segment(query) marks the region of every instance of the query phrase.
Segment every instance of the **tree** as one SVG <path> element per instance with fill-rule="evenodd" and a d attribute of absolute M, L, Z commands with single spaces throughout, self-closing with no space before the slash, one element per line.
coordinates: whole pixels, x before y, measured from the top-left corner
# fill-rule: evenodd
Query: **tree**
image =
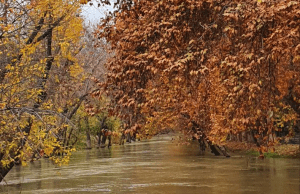
<path fill-rule="evenodd" d="M 0 131 L 1 144 L 0 147 L 0 182 L 14 165 L 15 163 L 22 162 L 22 163 L 31 158 L 47 155 L 57 163 L 64 163 L 68 161 L 71 149 L 66 148 L 62 145 L 58 136 L 63 126 L 70 122 L 68 117 L 64 113 L 65 105 L 72 102 L 67 102 L 59 103 L 58 96 L 65 95 L 60 89 L 66 88 L 69 81 L 78 77 L 81 67 L 74 56 L 80 51 L 79 39 L 82 32 L 82 21 L 78 16 L 80 12 L 80 4 L 76 1 L 26 1 L 5 0 L 1 2 L 0 12 L 2 19 L 0 25 L 1 68 L 0 77 L 1 88 L 0 101 L 0 118 L 1 122 Z"/>
<path fill-rule="evenodd" d="M 245 0 L 243 1 L 179 0 L 150 1 L 142 0 L 140 1 L 120 1 L 118 10 L 112 15 L 107 18 L 99 28 L 98 35 L 109 42 L 115 54 L 111 62 L 107 64 L 107 80 L 103 87 L 113 99 L 114 112 L 126 120 L 130 130 L 146 134 L 151 130 L 159 131 L 168 125 L 184 132 L 188 138 L 194 138 L 209 145 L 223 145 L 228 134 L 250 133 L 262 154 L 265 145 L 273 145 L 276 141 L 274 133 L 279 130 L 278 123 L 287 122 L 294 125 L 299 117 L 299 31 L 297 27 L 299 23 L 299 3 L 295 1 L 270 1 L 266 2 Z M 221 148 L 218 152 L 226 155 Z"/>

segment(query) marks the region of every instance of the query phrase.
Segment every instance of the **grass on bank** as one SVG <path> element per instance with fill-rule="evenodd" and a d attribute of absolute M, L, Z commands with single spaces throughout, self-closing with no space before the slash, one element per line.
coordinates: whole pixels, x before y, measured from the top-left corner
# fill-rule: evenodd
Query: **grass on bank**
<path fill-rule="evenodd" d="M 291 144 L 283 144 L 274 146 L 268 148 L 268 151 L 263 154 L 267 158 L 300 158 L 300 147 L 299 145 Z M 255 144 L 238 142 L 228 142 L 226 146 L 228 150 L 234 153 L 246 154 L 248 155 L 259 156 L 258 148 L 257 148 Z"/>

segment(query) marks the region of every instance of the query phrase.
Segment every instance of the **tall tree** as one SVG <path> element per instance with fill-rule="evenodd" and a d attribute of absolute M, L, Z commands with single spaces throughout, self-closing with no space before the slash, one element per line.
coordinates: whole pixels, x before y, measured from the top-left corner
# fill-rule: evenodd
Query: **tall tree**
<path fill-rule="evenodd" d="M 186 135 L 208 143 L 223 144 L 229 133 L 250 132 L 259 148 L 263 150 L 263 145 L 271 145 L 275 142 L 274 133 L 278 128 L 277 123 L 287 123 L 294 124 L 299 117 L 299 66 L 299 2 L 289 0 L 283 1 L 260 1 L 198 0 L 128 1 L 118 1 L 118 10 L 112 15 L 107 18 L 99 28 L 99 37 L 103 37 L 110 43 L 115 55 L 111 62 L 107 64 L 108 71 L 106 83 L 103 88 L 113 97 L 114 111 L 127 121 L 130 130 L 138 130 L 142 133 L 149 133 L 149 130 L 160 130 L 169 124 L 173 127 L 183 131 Z"/>
<path fill-rule="evenodd" d="M 0 119 L 1 121 L 0 132 L 1 143 L 0 148 L 0 182 L 16 162 L 23 162 L 27 160 L 35 154 L 37 158 L 44 154 L 46 154 L 56 162 L 67 162 L 71 149 L 67 149 L 60 144 L 58 135 L 62 124 L 68 123 L 69 119 L 63 112 L 65 107 L 56 100 L 64 93 L 59 89 L 66 88 L 67 82 L 78 78 L 82 69 L 75 56 L 81 48 L 79 42 L 82 31 L 82 19 L 77 16 L 80 14 L 80 5 L 78 1 L 53 1 L 45 0 L 39 1 L 25 0 L 21 1 L 13 0 L 5 0 L 1 2 L 0 10 L 1 18 L 5 18 L 0 23 L 0 46 L 1 50 L 0 73 Z"/>

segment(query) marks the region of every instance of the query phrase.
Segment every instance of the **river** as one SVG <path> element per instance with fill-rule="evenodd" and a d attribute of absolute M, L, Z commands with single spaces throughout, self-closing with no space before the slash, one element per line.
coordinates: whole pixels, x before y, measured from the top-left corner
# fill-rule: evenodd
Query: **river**
<path fill-rule="evenodd" d="M 234 155 L 229 158 L 212 156 L 208 154 L 204 156 L 200 155 L 197 147 L 183 145 L 179 146 L 175 143 L 171 141 L 171 137 L 167 136 L 160 136 L 147 141 L 130 143 L 123 146 L 116 145 L 109 149 L 96 149 L 79 151 L 74 153 L 68 166 L 56 167 L 47 159 L 43 159 L 30 164 L 26 167 L 19 166 L 15 166 L 0 185 L 0 193 L 36 193 L 40 194 L 47 193 L 146 193 L 164 193 L 168 194 L 173 193 L 193 194 L 197 193 L 206 194 L 217 194 L 221 193 L 228 194 L 256 194 L 260 193 L 265 194 L 299 194 L 300 184 L 299 176 L 300 168 L 300 159 L 294 159 L 278 158 L 274 159 L 268 158 L 263 160 L 252 157 Z"/>

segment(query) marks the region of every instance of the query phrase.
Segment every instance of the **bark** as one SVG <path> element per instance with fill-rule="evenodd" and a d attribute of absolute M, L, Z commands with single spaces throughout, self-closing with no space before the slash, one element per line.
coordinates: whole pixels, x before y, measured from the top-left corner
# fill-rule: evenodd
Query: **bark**
<path fill-rule="evenodd" d="M 67 147 L 72 144 L 70 144 L 70 143 L 72 135 L 73 135 L 74 128 L 72 127 L 69 133 L 68 137 L 66 141 L 66 145 L 65 143 L 66 147 Z M 79 120 L 78 118 L 77 123 L 78 128 L 81 128 L 80 119 Z M 72 146 L 77 142 L 77 138 L 75 135 L 75 140 L 76 138 L 75 143 L 73 142 Z"/>
<path fill-rule="evenodd" d="M 105 123 L 107 118 L 106 116 L 102 118 L 104 119 L 101 120 L 101 122 L 99 116 L 98 119 L 100 122 L 100 129 L 98 133 L 98 138 L 97 147 L 100 148 L 101 146 L 101 137 L 104 138 L 101 136 L 106 135 L 102 133 L 102 130 L 108 127 L 106 125 Z"/>
<path fill-rule="evenodd" d="M 298 103 L 298 102 L 294 100 L 294 96 L 298 96 L 296 95 L 292 92 L 293 88 L 293 86 L 289 88 L 289 93 L 288 95 L 284 97 L 284 99 L 293 109 L 298 115 L 299 117 L 300 113 L 300 103 Z"/>
<path fill-rule="evenodd" d="M 28 135 L 20 140 L 19 144 L 20 144 L 17 150 L 13 151 L 10 153 L 10 157 L 14 159 L 14 160 L 10 162 L 7 166 L 3 166 L 0 162 L 0 182 L 2 181 L 7 174 L 13 167 L 15 164 L 20 162 L 19 159 L 20 152 L 25 144 L 27 140 L 27 136 L 29 135 L 32 125 L 32 120 L 33 119 L 29 118 L 28 119 L 29 124 L 21 130 L 24 132 L 28 134 Z M 4 153 L 0 153 L 0 161 L 2 160 L 5 154 Z"/>
<path fill-rule="evenodd" d="M 131 137 L 132 141 L 136 141 L 136 133 L 134 131 L 132 138 Z"/>
<path fill-rule="evenodd" d="M 120 140 L 119 145 L 124 145 L 125 135 L 123 130 L 121 137 L 120 136 Z"/>
<path fill-rule="evenodd" d="M 49 36 L 52 42 L 52 33 L 53 29 L 59 25 L 61 21 L 65 18 L 66 15 L 65 15 L 61 17 L 51 25 L 49 25 L 49 28 L 40 36 L 34 41 L 34 40 L 40 31 L 43 25 L 44 25 L 45 17 L 47 13 L 46 11 L 44 14 L 44 17 L 40 18 L 40 19 L 37 25 L 33 31 L 30 35 L 26 42 L 27 45 L 30 44 L 39 42 L 45 39 L 46 37 L 49 41 Z M 0 83 L 2 83 L 5 77 L 5 76 L 8 72 L 9 71 L 5 69 L 0 71 Z M 15 64 L 20 61 L 23 55 L 24 54 L 20 54 L 15 58 L 16 60 L 16 61 L 11 63 L 11 66 L 17 65 Z M 50 55 L 47 56 L 51 56 L 51 53 Z M 49 46 L 47 49 L 48 50 Z M 52 63 L 51 61 L 50 63 Z M 51 45 L 50 46 L 51 48 Z"/>
<path fill-rule="evenodd" d="M 206 147 L 206 145 L 204 139 L 201 137 L 202 138 L 198 139 L 200 150 L 202 154 L 204 154 Z"/>
<path fill-rule="evenodd" d="M 64 15 L 56 21 L 51 25 L 49 25 L 49 27 L 41 36 L 37 38 L 36 42 L 42 41 L 42 40 L 46 38 L 46 55 L 47 59 L 46 64 L 44 71 L 44 75 L 43 76 L 39 82 L 37 87 L 39 87 L 42 91 L 38 96 L 39 100 L 32 106 L 35 108 L 39 108 L 41 105 L 45 100 L 47 96 L 45 89 L 46 82 L 47 82 L 54 58 L 52 56 L 52 33 L 54 28 L 58 26 L 63 19 L 64 19 L 65 15 Z M 27 40 L 26 44 L 30 44 L 34 42 L 34 40 L 44 24 L 44 18 L 41 18 L 38 24 Z M 7 165 L 9 166 L 4 167 L 0 164 L 0 183 L 7 174 L 13 167 L 15 164 L 17 160 L 12 162 Z M 21 130 L 26 131 L 27 135 L 25 138 L 21 139 L 20 144 L 19 151 L 18 149 L 15 156 L 18 156 L 26 141 L 26 138 L 29 136 L 31 129 L 32 122 L 29 122 L 29 124 Z M 5 76 L 8 71 L 1 71 L 0 80 L 0 84 L 4 80 Z M 16 65 L 17 61 L 21 60 L 23 54 L 19 54 L 16 62 L 12 63 L 12 66 Z M 1 157 L 2 160 L 3 154 L 0 153 Z M 46 13 L 43 15 L 46 16 Z M 52 19 L 51 17 L 50 20 Z M 15 158 L 17 157 L 12 157 Z"/>
<path fill-rule="evenodd" d="M 199 142 L 200 150 L 203 151 L 203 146 L 204 148 L 203 142 L 205 142 L 211 150 L 211 152 L 217 156 L 221 155 L 221 152 L 224 156 L 229 157 L 231 156 L 227 153 L 225 147 L 216 145 L 213 144 L 205 134 L 198 124 L 194 121 L 192 121 L 193 125 L 192 130 L 200 136 Z"/>
<path fill-rule="evenodd" d="M 260 154 L 259 158 L 264 158 L 264 156 L 262 150 L 260 148 L 261 146 L 257 138 L 256 138 L 253 130 L 251 130 L 251 135 L 254 141 L 254 142 L 259 149 L 259 154 Z"/>
<path fill-rule="evenodd" d="M 86 139 L 87 149 L 91 149 L 92 148 L 91 143 L 90 133 L 89 130 L 86 130 L 86 134 L 87 140 Z"/>
<path fill-rule="evenodd" d="M 215 154 L 215 156 L 217 156 L 221 155 L 219 151 L 217 150 L 216 146 L 211 143 L 213 142 L 207 141 L 208 144 L 211 150 L 211 153 Z"/>
<path fill-rule="evenodd" d="M 101 143 L 101 148 L 105 148 L 105 144 L 107 137 L 104 131 L 104 135 L 103 133 Z"/>
<path fill-rule="evenodd" d="M 98 133 L 98 139 L 97 144 L 97 148 L 100 148 L 101 146 L 101 140 L 102 134 L 102 130 L 100 129 Z"/>
<path fill-rule="evenodd" d="M 230 156 L 227 151 L 225 147 L 226 146 L 220 146 L 216 145 L 216 146 L 224 156 L 229 157 L 230 157 Z"/>
<path fill-rule="evenodd" d="M 52 34 L 53 29 L 60 24 L 61 21 L 65 18 L 66 14 L 61 17 L 56 20 L 58 21 L 56 21 L 50 26 L 49 27 L 42 35 L 37 38 L 36 42 L 39 42 L 48 36 L 50 35 L 48 34 Z"/>
<path fill-rule="evenodd" d="M 127 135 L 126 139 L 126 142 L 131 143 L 131 137 L 130 133 L 127 133 L 126 137 Z"/>
<path fill-rule="evenodd" d="M 241 134 L 242 142 L 246 142 L 247 140 L 247 136 L 246 132 L 241 132 Z"/>
<path fill-rule="evenodd" d="M 7 167 L 3 167 L 1 164 L 0 169 L 0 181 L 1 183 L 4 178 L 13 167 L 15 163 L 14 162 L 10 162 L 8 166 Z"/>
<path fill-rule="evenodd" d="M 91 144 L 90 131 L 88 119 L 88 117 L 85 117 L 86 131 L 86 139 L 87 137 L 86 141 L 87 149 L 91 149 L 92 148 Z"/>
<path fill-rule="evenodd" d="M 108 143 L 108 147 L 109 149 L 112 145 L 112 139 L 110 134 L 108 137 L 109 142 Z"/>
<path fill-rule="evenodd" d="M 70 144 L 71 136 L 72 136 L 74 129 L 73 127 L 72 127 L 67 138 L 66 139 L 66 143 L 64 144 L 67 148 Z"/>
<path fill-rule="evenodd" d="M 26 44 L 31 44 L 37 35 L 38 33 L 41 29 L 44 23 L 44 18 L 46 16 L 47 12 L 45 12 L 44 17 L 41 18 L 40 19 L 38 24 L 33 31 L 26 42 Z"/>
<path fill-rule="evenodd" d="M 88 93 L 87 93 L 83 95 L 79 98 L 79 100 L 73 109 L 67 116 L 68 119 L 71 119 L 72 117 L 77 111 L 83 101 L 88 95 Z"/>

